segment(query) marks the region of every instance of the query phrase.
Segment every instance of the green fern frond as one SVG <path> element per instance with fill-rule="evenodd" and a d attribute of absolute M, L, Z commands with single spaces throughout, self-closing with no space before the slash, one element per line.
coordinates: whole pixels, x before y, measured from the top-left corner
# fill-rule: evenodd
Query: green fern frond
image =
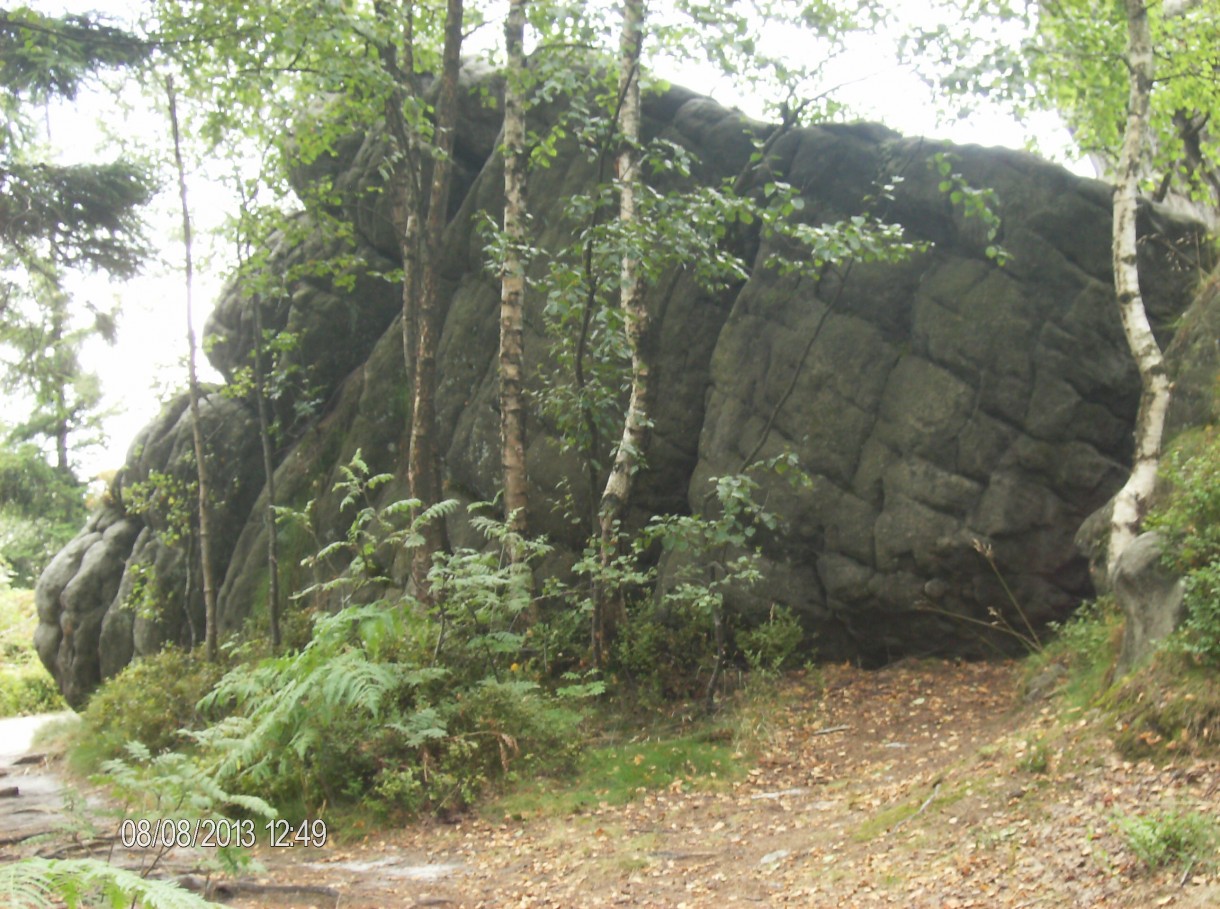
<path fill-rule="evenodd" d="M 417 527 L 425 525 L 448 516 L 456 512 L 459 508 L 459 504 L 456 500 L 448 499 L 430 506 L 421 513 L 413 524 Z"/>
<path fill-rule="evenodd" d="M 42 909 L 59 899 L 70 907 L 106 905 L 118 909 L 133 905 L 145 909 L 208 909 L 219 905 L 181 888 L 175 882 L 144 878 L 133 872 L 93 859 L 76 859 L 54 860 L 30 858 L 0 867 L 0 902 L 12 909 Z M 95 897 L 100 894 L 105 902 L 99 904 Z"/>
<path fill-rule="evenodd" d="M 393 502 L 381 510 L 382 516 L 387 518 L 405 514 L 409 514 L 421 507 L 422 503 L 419 499 L 404 499 Z"/>
<path fill-rule="evenodd" d="M 0 867 L 0 903 L 16 909 L 42 909 L 50 904 L 57 891 L 52 885 L 52 876 L 43 859 L 33 859 L 10 864 Z"/>
<path fill-rule="evenodd" d="M 422 746 L 426 741 L 443 739 L 447 734 L 447 727 L 444 719 L 438 709 L 434 707 L 427 707 L 419 710 L 406 719 L 404 723 L 390 723 L 388 727 L 405 735 L 407 746 L 413 748 Z"/>

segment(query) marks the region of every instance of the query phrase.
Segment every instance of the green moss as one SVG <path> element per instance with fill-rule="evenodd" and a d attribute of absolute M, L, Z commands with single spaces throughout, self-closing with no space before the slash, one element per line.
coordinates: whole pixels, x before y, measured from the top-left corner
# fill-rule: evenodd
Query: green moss
<path fill-rule="evenodd" d="M 1165 761 L 1183 753 L 1215 756 L 1220 750 L 1220 679 L 1214 671 L 1200 664 L 1187 654 L 1163 649 L 1137 671 L 1117 685 L 1107 695 L 1102 704 L 1114 715 L 1116 728 L 1115 744 L 1126 757 Z"/>

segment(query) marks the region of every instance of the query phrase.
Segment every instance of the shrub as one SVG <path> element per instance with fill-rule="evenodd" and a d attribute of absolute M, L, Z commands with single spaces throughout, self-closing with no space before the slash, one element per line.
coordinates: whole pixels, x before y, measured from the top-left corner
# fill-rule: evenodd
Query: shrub
<path fill-rule="evenodd" d="M 198 702 L 220 680 L 223 667 L 171 646 L 156 654 L 135 660 L 103 685 L 91 698 L 83 715 L 80 743 L 76 750 L 77 761 L 89 765 L 101 760 L 121 756 L 130 741 L 141 743 L 155 755 L 186 743 L 179 730 L 203 728 L 206 720 L 197 707 Z"/>
<path fill-rule="evenodd" d="M 751 670 L 758 672 L 777 672 L 786 667 L 804 640 L 804 631 L 795 615 L 786 607 L 773 605 L 765 622 L 752 629 L 739 632 L 736 637 L 737 644 Z"/>
<path fill-rule="evenodd" d="M 473 514 L 469 521 L 492 543 L 484 552 L 466 549 L 438 557 L 429 575 L 437 605 L 427 608 L 408 596 L 382 599 L 316 615 L 312 638 L 299 652 L 266 658 L 233 668 L 200 703 L 205 712 L 224 718 L 192 736 L 200 747 L 199 760 L 220 787 L 265 797 L 287 813 L 316 813 L 321 807 L 366 802 L 383 814 L 464 807 L 487 785 L 552 752 L 566 753 L 572 746 L 578 717 L 566 707 L 566 698 L 598 693 L 601 686 L 574 678 L 553 691 L 524 675 L 532 656 L 523 618 L 533 611 L 529 569 L 504 557 L 510 548 L 531 558 L 547 551 L 543 545 L 515 537 L 502 524 Z M 378 509 L 368 494 L 386 479 L 371 475 L 357 453 L 338 487 L 357 511 L 347 535 L 308 560 L 320 570 L 330 555 L 342 555 L 349 568 L 336 576 L 319 578 L 315 587 L 347 603 L 384 587 L 378 555 L 387 544 L 410 547 L 422 540 L 421 522 L 437 520 L 456 506 L 446 502 L 405 521 L 413 503 L 400 501 Z M 291 516 L 308 529 L 308 508 Z"/>
<path fill-rule="evenodd" d="M 14 668 L 0 668 L 0 717 L 27 716 L 64 710 L 66 706 L 53 679 L 41 666 L 27 665 Z"/>
<path fill-rule="evenodd" d="M 635 546 L 637 555 L 657 543 L 671 555 L 667 587 L 656 601 L 642 604 L 618 649 L 619 658 L 637 680 L 656 672 L 666 679 L 686 677 L 688 684 L 705 670 L 709 675 L 702 694 L 710 710 L 725 675 L 731 631 L 740 614 L 733 606 L 734 596 L 760 579 L 757 534 L 778 528 L 778 519 L 755 500 L 760 485 L 746 473 L 711 479 L 707 514 L 654 516 Z M 773 613 L 768 625 L 742 636 L 744 654 L 749 661 L 751 648 L 760 668 L 778 668 L 800 642 L 799 628 L 791 614 Z M 795 472 L 795 456 L 783 455 L 759 466 L 780 474 Z M 798 482 L 804 477 L 797 471 L 791 478 Z"/>
<path fill-rule="evenodd" d="M 1202 863 L 1214 864 L 1220 833 L 1215 820 L 1197 812 L 1160 811 L 1151 815 L 1119 819 L 1118 827 L 1131 851 L 1151 869 L 1181 862 L 1192 867 Z"/>
<path fill-rule="evenodd" d="M 0 717 L 37 714 L 67 709 L 54 681 L 39 661 L 32 644 L 36 622 L 33 590 L 12 590 L 0 585 Z"/>
<path fill-rule="evenodd" d="M 1181 642 L 1188 652 L 1213 665 L 1220 665 L 1220 440 L 1214 427 L 1188 438 L 1166 460 L 1164 472 L 1172 487 L 1168 501 L 1149 518 L 1149 525 L 1161 529 L 1171 541 L 1166 554 L 1167 564 L 1184 576 L 1186 615 Z"/>
<path fill-rule="evenodd" d="M 266 797 L 289 813 L 316 811 L 321 805 L 359 802 L 367 793 L 380 812 L 438 810 L 468 805 L 488 783 L 545 754 L 570 750 L 578 718 L 552 694 L 527 679 L 483 677 L 474 682 L 469 667 L 430 664 L 436 641 L 420 634 L 426 619 L 396 603 L 377 602 L 319 618 L 314 639 L 302 652 L 233 669 L 203 701 L 207 710 L 232 712 L 228 718 L 193 736 L 202 747 L 201 759 L 221 786 Z"/>

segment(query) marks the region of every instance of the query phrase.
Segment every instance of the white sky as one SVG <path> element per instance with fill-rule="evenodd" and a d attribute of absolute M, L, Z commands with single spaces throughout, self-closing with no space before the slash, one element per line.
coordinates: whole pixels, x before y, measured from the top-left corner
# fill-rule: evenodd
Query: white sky
<path fill-rule="evenodd" d="M 82 459 L 82 476 L 120 467 L 132 438 L 157 412 L 165 390 L 185 386 L 185 326 L 180 215 L 176 187 L 169 182 L 150 213 L 152 239 L 160 254 L 139 278 L 116 286 L 99 279 L 83 279 L 72 289 L 99 305 L 120 304 L 120 340 L 113 349 L 97 343 L 87 353 L 87 364 L 101 376 L 108 406 L 115 410 L 108 422 L 109 446 Z M 897 63 L 894 43 L 902 24 L 927 15 L 927 0 L 903 0 L 893 3 L 890 31 L 853 37 L 849 52 L 831 66 L 829 84 L 843 84 L 839 95 L 850 103 L 862 119 L 878 119 L 900 132 L 948 139 L 960 143 L 1022 147 L 1035 137 L 1042 152 L 1062 161 L 1070 160 L 1068 135 L 1053 117 L 1019 124 L 1001 112 L 980 112 L 961 122 L 938 124 L 935 103 L 923 81 Z M 171 155 L 168 124 L 164 112 L 117 113 L 111 103 L 90 95 L 71 108 L 58 111 L 49 121 L 52 139 L 72 159 L 96 157 L 106 131 L 158 149 L 159 155 Z M 233 254 L 208 242 L 208 235 L 236 205 L 219 184 L 197 171 L 189 175 L 193 226 L 197 236 L 195 298 L 197 327 L 201 330 Z M 706 91 L 725 104 L 758 116 L 759 106 L 707 70 L 691 66 L 661 68 L 661 75 L 672 82 Z M 120 24 L 131 19 L 139 0 L 33 0 L 32 5 L 47 13 L 99 11 L 111 14 Z M 779 44 L 800 42 L 799 36 L 770 36 Z M 482 29 L 484 40 L 494 40 L 499 28 Z M 1073 168 L 1090 174 L 1089 168 L 1076 162 Z"/>

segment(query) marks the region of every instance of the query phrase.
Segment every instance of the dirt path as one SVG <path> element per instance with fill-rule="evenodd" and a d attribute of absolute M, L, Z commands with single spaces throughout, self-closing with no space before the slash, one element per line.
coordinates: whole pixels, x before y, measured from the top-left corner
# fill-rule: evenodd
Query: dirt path
<path fill-rule="evenodd" d="M 451 825 L 435 822 L 383 833 L 357 844 L 259 852 L 266 870 L 229 893 L 231 906 L 318 906 L 360 909 L 424 906 L 485 907 L 679 907 L 721 909 L 726 905 L 828 907 L 866 906 L 943 907 L 1209 907 L 1220 905 L 1220 879 L 1190 869 L 1147 870 L 1133 857 L 1117 827 L 1117 820 L 1160 809 L 1217 811 L 1220 765 L 1187 761 L 1165 768 L 1123 762 L 1110 748 L 1096 717 L 1080 710 L 1055 718 L 1047 704 L 1022 705 L 1015 694 L 1017 667 L 992 664 L 908 663 L 873 673 L 831 666 L 819 678 L 793 681 L 773 714 L 763 717 L 768 746 L 747 778 L 708 790 L 681 779 L 630 804 L 572 816 L 493 820 L 469 817 Z M 172 867 L 189 871 L 191 856 L 180 856 Z"/>
<path fill-rule="evenodd" d="M 0 849 L 34 836 L 44 835 L 57 829 L 62 814 L 63 800 L 63 786 L 59 778 L 49 767 L 44 755 L 32 751 L 34 734 L 42 726 L 67 714 L 49 714 L 38 716 L 0 719 Z"/>
<path fill-rule="evenodd" d="M 269 879 L 327 884 L 347 909 L 400 906 L 559 907 L 887 906 L 923 907 L 1220 906 L 1220 881 L 1180 869 L 1150 874 L 1133 858 L 1115 828 L 1115 819 L 1162 805 L 1215 811 L 1220 768 L 1213 764 L 1166 768 L 1126 764 L 1112 754 L 1090 717 L 1081 714 L 1063 733 L 1046 707 L 1020 705 L 1015 692 L 1017 669 L 1010 664 L 904 664 L 871 674 L 848 668 L 828 668 L 819 683 L 795 683 L 772 723 L 771 744 L 747 778 L 716 791 L 690 791 L 684 780 L 634 803 L 571 817 L 431 824 L 395 832 L 353 847 L 329 849 L 312 858 L 272 856 Z"/>

